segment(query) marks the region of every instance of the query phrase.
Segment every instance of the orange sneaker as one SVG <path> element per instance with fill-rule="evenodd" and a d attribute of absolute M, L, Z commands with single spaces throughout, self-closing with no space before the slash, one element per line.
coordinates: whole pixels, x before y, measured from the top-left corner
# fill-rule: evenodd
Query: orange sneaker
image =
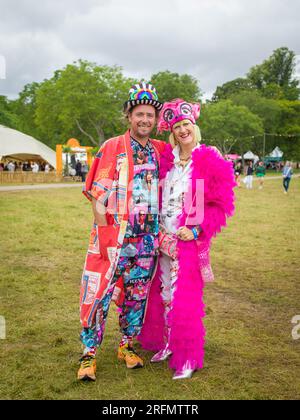
<path fill-rule="evenodd" d="M 143 360 L 139 357 L 132 347 L 131 347 L 127 344 L 118 347 L 118 359 L 121 360 L 125 361 L 127 368 L 132 369 L 139 368 L 143 368 L 144 364 Z"/>
<path fill-rule="evenodd" d="M 96 379 L 96 357 L 88 354 L 83 356 L 80 360 L 80 367 L 78 371 L 78 375 L 77 376 L 78 380 L 89 381 L 95 381 Z"/>

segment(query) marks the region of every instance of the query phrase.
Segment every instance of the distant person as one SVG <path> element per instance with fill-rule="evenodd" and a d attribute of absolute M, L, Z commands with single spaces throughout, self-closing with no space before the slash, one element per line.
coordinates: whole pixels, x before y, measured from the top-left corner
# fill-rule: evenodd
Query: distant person
<path fill-rule="evenodd" d="M 253 173 L 254 171 L 253 166 L 253 162 L 251 161 L 250 160 L 249 165 L 246 169 L 246 176 L 244 180 L 244 182 L 246 186 L 247 189 L 252 189 L 253 185 Z"/>
<path fill-rule="evenodd" d="M 87 174 L 89 170 L 89 168 L 87 164 L 87 162 L 84 162 L 82 165 L 81 172 L 82 176 L 81 174 L 82 182 L 85 182 Z"/>
<path fill-rule="evenodd" d="M 22 164 L 20 161 L 18 164 L 17 162 L 16 169 L 15 170 L 19 172 L 23 171 L 22 170 Z"/>
<path fill-rule="evenodd" d="M 265 173 L 266 175 L 266 168 L 263 161 L 260 161 L 259 164 L 256 169 L 256 175 L 259 180 L 259 189 L 261 189 L 263 188 Z"/>
<path fill-rule="evenodd" d="M 240 188 L 241 186 L 240 182 L 242 170 L 242 167 L 241 162 L 237 162 L 237 164 L 236 164 L 234 169 L 235 175 L 235 181 L 238 187 Z"/>
<path fill-rule="evenodd" d="M 286 194 L 288 193 L 290 182 L 293 175 L 293 171 L 291 163 L 287 161 L 283 169 L 283 186 L 285 191 L 283 192 Z"/>
<path fill-rule="evenodd" d="M 2 163 L 0 163 L 0 172 L 4 171 L 4 164 Z"/>
<path fill-rule="evenodd" d="M 69 170 L 69 174 L 71 177 L 75 177 L 76 175 L 76 169 L 75 169 L 71 166 L 70 165 L 68 166 Z"/>
<path fill-rule="evenodd" d="M 14 172 L 15 170 L 15 164 L 11 161 L 10 161 L 7 166 L 8 171 L 10 172 Z"/>
<path fill-rule="evenodd" d="M 47 163 L 46 162 L 44 169 L 45 173 L 49 173 L 50 171 L 50 165 Z"/>
<path fill-rule="evenodd" d="M 76 176 L 81 177 L 82 177 L 82 165 L 80 161 L 78 159 L 75 167 L 76 171 Z"/>
<path fill-rule="evenodd" d="M 39 166 L 35 161 L 31 166 L 31 168 L 33 173 L 38 173 L 39 171 Z"/>

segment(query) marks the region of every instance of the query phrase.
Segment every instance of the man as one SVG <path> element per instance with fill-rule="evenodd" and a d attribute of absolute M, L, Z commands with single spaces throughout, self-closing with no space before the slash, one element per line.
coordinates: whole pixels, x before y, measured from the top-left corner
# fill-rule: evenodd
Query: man
<path fill-rule="evenodd" d="M 283 169 L 283 179 L 284 193 L 287 194 L 288 194 L 289 187 L 293 174 L 293 170 L 291 162 L 289 162 L 287 161 Z"/>
<path fill-rule="evenodd" d="M 86 181 L 86 177 L 89 169 L 86 161 L 84 161 L 84 163 L 82 165 L 81 174 L 82 178 L 82 182 L 85 182 Z"/>
<path fill-rule="evenodd" d="M 257 188 L 261 189 L 263 188 L 264 180 L 264 178 L 266 174 L 266 168 L 263 161 L 259 161 L 259 163 L 256 169 L 256 175 L 259 180 L 259 187 Z"/>
<path fill-rule="evenodd" d="M 112 299 L 116 301 L 120 307 L 120 315 L 119 319 L 122 337 L 118 350 L 118 358 L 125 361 L 127 368 L 143 367 L 143 361 L 133 349 L 133 338 L 139 334 L 142 326 L 149 287 L 153 275 L 158 247 L 158 183 L 159 157 L 165 147 L 163 142 L 149 138 L 162 105 L 158 100 L 155 88 L 150 84 L 142 82 L 130 88 L 129 99 L 123 106 L 130 125 L 129 130 L 123 135 L 106 141 L 100 149 L 88 175 L 84 192 L 87 197 L 91 200 L 95 219 L 83 273 L 81 291 L 81 321 L 83 328 L 81 335 L 84 350 L 78 375 L 78 380 L 96 380 L 96 350 L 102 343 L 109 306 Z M 152 182 L 150 191 L 145 180 L 148 172 L 152 172 Z M 146 225 L 146 220 L 151 220 L 147 229 L 141 229 L 141 223 L 135 223 L 144 215 L 142 224 Z"/>
<path fill-rule="evenodd" d="M 82 165 L 80 161 L 78 159 L 75 166 L 76 174 L 76 176 L 80 177 L 81 179 L 82 177 Z"/>

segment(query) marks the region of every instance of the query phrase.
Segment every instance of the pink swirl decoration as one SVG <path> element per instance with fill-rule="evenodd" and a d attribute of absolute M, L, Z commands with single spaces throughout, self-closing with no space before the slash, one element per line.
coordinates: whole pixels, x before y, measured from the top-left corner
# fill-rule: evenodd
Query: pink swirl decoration
<path fill-rule="evenodd" d="M 159 116 L 158 127 L 158 132 L 160 133 L 163 131 L 171 131 L 174 124 L 185 119 L 189 120 L 194 124 L 195 124 L 200 115 L 200 111 L 201 107 L 200 103 L 191 104 L 187 102 L 182 99 L 176 99 L 170 102 L 167 102 L 164 104 Z"/>

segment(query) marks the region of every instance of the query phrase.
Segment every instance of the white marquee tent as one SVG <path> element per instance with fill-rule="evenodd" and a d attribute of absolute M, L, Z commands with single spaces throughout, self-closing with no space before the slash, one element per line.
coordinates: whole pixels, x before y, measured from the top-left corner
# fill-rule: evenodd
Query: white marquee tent
<path fill-rule="evenodd" d="M 259 162 L 259 157 L 256 155 L 252 153 L 254 152 L 249 151 L 242 157 L 246 160 L 253 160 L 255 164 L 258 160 Z"/>
<path fill-rule="evenodd" d="M 0 125 L 0 159 L 4 157 L 12 160 L 17 159 L 25 161 L 33 160 L 37 159 L 41 160 L 41 159 L 47 162 L 56 169 L 56 153 L 50 148 L 44 144 L 32 137 L 16 130 Z"/>
<path fill-rule="evenodd" d="M 278 148 L 280 147 L 276 147 L 268 157 L 275 158 L 282 158 L 283 156 L 283 152 Z"/>

